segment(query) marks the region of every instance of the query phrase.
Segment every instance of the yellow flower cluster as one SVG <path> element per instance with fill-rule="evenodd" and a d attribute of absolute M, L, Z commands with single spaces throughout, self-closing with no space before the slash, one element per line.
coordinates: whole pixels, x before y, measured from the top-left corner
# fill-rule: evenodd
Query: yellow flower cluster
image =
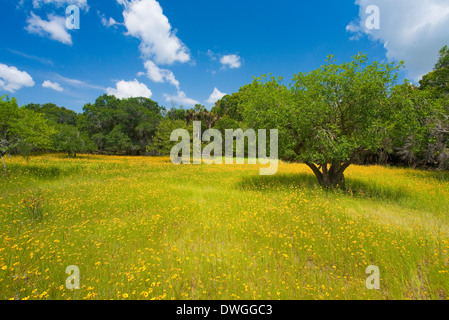
<path fill-rule="evenodd" d="M 0 299 L 312 299 L 445 299 L 449 293 L 449 215 L 449 184 L 447 174 L 394 168 L 351 166 L 346 172 L 348 192 L 323 190 L 317 186 L 314 177 L 305 165 L 281 163 L 277 176 L 259 176 L 259 167 L 250 165 L 175 166 L 166 158 L 85 156 L 69 159 L 62 155 L 45 155 L 28 158 L 15 157 L 7 159 L 10 175 L 0 177 Z M 368 265 L 378 265 L 381 275 L 381 290 L 368 290 L 365 285 Z M 66 289 L 66 266 L 75 265 L 80 268 L 80 290 Z M 29 214 L 36 211 L 43 213 L 42 220 L 37 221 Z M 23 200 L 41 198 L 43 203 Z"/>

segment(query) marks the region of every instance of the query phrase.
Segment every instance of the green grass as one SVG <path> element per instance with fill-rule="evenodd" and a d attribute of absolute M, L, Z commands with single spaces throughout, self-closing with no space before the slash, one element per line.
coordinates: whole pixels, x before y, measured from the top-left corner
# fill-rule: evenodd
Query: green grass
<path fill-rule="evenodd" d="M 174 165 L 166 158 L 82 156 L 74 160 L 60 155 L 32 157 L 28 161 L 20 157 L 7 159 L 10 176 L 0 176 L 0 299 L 445 299 L 449 293 L 448 255 L 449 243 L 449 174 L 406 169 L 352 166 L 347 170 L 348 193 L 321 190 L 307 167 L 300 164 L 280 164 L 278 174 L 274 176 L 259 176 L 259 167 L 248 165 Z M 81 290 L 67 290 L 65 268 L 70 265 L 77 265 L 81 273 Z M 368 265 L 379 266 L 381 274 L 381 290 L 368 290 L 364 284 L 368 276 L 365 272 Z M 34 217 L 33 212 L 42 213 L 41 219 Z"/>

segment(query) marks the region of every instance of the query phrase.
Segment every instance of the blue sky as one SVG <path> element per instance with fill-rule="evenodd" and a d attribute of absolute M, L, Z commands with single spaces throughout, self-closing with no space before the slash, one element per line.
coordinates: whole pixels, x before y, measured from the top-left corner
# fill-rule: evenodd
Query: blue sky
<path fill-rule="evenodd" d="M 342 62 L 359 52 L 367 53 L 371 60 L 390 61 L 405 59 L 407 64 L 403 76 L 415 81 L 431 69 L 437 58 L 437 52 L 445 44 L 449 44 L 449 1 L 436 0 L 320 1 L 286 0 L 273 1 L 257 0 L 194 0 L 190 1 L 166 0 L 2 0 L 0 15 L 0 95 L 7 94 L 18 99 L 19 104 L 52 102 L 80 112 L 84 104 L 92 102 L 105 92 L 122 97 L 144 95 L 167 107 L 183 105 L 187 108 L 198 102 L 210 108 L 222 94 L 236 92 L 242 85 L 252 82 L 252 77 L 268 73 L 285 78 L 287 84 L 294 73 L 310 71 L 320 66 L 328 54 L 334 54 L 337 60 Z M 65 27 L 66 7 L 75 3 L 80 9 L 80 30 L 69 30 Z M 380 10 L 380 30 L 368 30 L 364 27 L 367 17 L 366 8 L 375 4 Z"/>

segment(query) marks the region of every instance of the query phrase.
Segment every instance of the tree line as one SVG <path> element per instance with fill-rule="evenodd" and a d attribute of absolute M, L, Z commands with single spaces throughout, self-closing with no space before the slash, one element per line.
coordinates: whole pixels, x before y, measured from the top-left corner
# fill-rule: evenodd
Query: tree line
<path fill-rule="evenodd" d="M 324 65 L 310 72 L 295 74 L 289 84 L 284 84 L 283 79 L 265 75 L 244 86 L 237 92 L 221 98 L 209 112 L 202 104 L 188 110 L 181 106 L 168 109 L 147 98 L 118 99 L 114 96 L 102 95 L 92 104 L 85 104 L 82 114 L 51 103 L 41 105 L 32 103 L 19 108 L 16 101 L 5 96 L 0 99 L 0 156 L 7 154 L 27 154 L 37 151 L 60 151 L 74 157 L 79 153 L 89 153 L 135 155 L 168 155 L 173 145 L 169 137 L 173 130 L 181 128 L 192 131 L 192 121 L 201 121 L 203 129 L 214 128 L 223 132 L 227 129 L 279 129 L 279 158 L 288 161 L 303 162 L 311 168 L 321 185 L 327 187 L 344 186 L 344 172 L 350 164 L 388 164 L 449 169 L 449 49 L 446 45 L 440 50 L 439 59 L 433 71 L 424 76 L 417 86 L 407 81 L 398 84 L 398 73 L 404 64 L 371 62 L 362 54 L 355 55 L 351 61 L 338 64 L 333 56 L 329 56 Z"/>

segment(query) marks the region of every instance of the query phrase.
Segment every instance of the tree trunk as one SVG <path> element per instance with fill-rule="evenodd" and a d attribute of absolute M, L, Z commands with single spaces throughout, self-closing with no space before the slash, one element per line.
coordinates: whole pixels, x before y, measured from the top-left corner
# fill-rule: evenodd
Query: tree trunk
<path fill-rule="evenodd" d="M 337 172 L 331 171 L 327 173 L 327 176 L 324 180 L 325 184 L 324 183 L 324 187 L 329 189 L 333 188 L 337 188 L 339 187 L 343 190 L 345 190 L 345 180 L 344 173 L 342 172 Z"/>
<path fill-rule="evenodd" d="M 4 169 L 6 176 L 8 174 L 5 161 L 3 157 L 3 155 L 0 155 L 1 158 L 3 162 Z"/>
<path fill-rule="evenodd" d="M 311 168 L 317 179 L 319 184 L 322 186 L 324 185 L 323 176 L 322 172 L 317 168 L 315 164 L 311 163 L 304 163 Z"/>
<path fill-rule="evenodd" d="M 341 163 L 339 162 L 333 162 L 329 169 L 327 163 L 321 164 L 319 169 L 315 164 L 309 163 L 305 164 L 310 167 L 314 173 L 317 178 L 318 182 L 322 187 L 326 189 L 340 188 L 345 191 L 345 181 L 344 172 L 350 164 L 350 162 Z"/>

